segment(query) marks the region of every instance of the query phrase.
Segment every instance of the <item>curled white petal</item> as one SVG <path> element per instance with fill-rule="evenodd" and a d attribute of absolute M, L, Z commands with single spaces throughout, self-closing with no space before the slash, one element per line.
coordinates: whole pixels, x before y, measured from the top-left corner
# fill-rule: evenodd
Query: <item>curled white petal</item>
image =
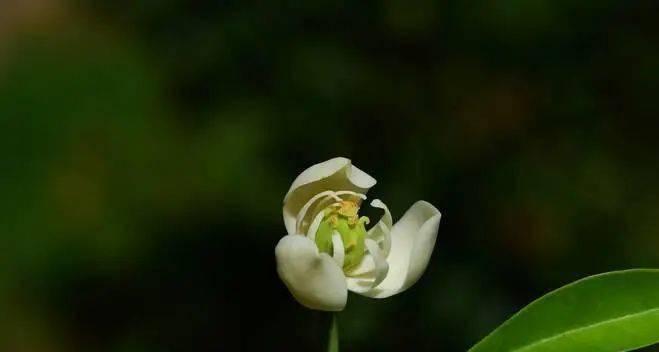
<path fill-rule="evenodd" d="M 318 213 L 328 206 L 336 204 L 338 205 L 344 199 L 341 197 L 352 196 L 363 200 L 367 197 L 363 194 L 351 191 L 341 190 L 343 191 L 325 191 L 313 196 L 300 210 L 296 217 L 296 232 L 290 234 L 301 234 L 305 232 L 308 224 L 307 216 L 317 216 Z M 311 212 L 309 211 L 314 204 L 316 205 Z M 329 204 L 327 203 L 334 201 L 336 203 Z"/>
<path fill-rule="evenodd" d="M 277 265 L 277 271 L 280 277 L 297 301 L 308 308 L 327 311 L 340 311 L 345 307 L 347 296 L 347 289 L 345 277 L 342 269 L 327 253 L 319 253 L 315 243 L 305 236 L 295 235 L 287 235 L 280 240 L 275 249 L 275 253 Z"/>
<path fill-rule="evenodd" d="M 322 212 L 319 212 L 314 219 L 309 228 L 307 232 L 307 236 L 310 240 L 315 241 L 315 237 L 318 230 L 323 219 L 324 215 Z"/>
<path fill-rule="evenodd" d="M 284 199 L 283 216 L 288 235 L 296 232 L 296 224 L 297 216 L 302 207 L 316 194 L 329 190 L 343 190 L 361 193 L 365 193 L 370 188 L 375 185 L 376 180 L 358 168 L 352 165 L 350 160 L 346 158 L 338 157 L 326 161 L 312 166 L 301 173 L 292 184 Z"/>
<path fill-rule="evenodd" d="M 311 213 L 316 214 L 329 206 L 340 205 L 340 201 L 349 196 L 357 198 L 361 200 L 367 199 L 366 195 L 356 192 L 343 190 L 334 192 L 334 196 L 338 197 L 339 201 L 332 203 L 331 202 L 338 199 L 334 198 L 326 197 L 317 202 Z"/>
<path fill-rule="evenodd" d="M 389 266 L 377 243 L 371 239 L 366 239 L 365 244 L 368 250 L 369 254 L 364 257 L 361 264 L 357 269 L 350 272 L 346 279 L 349 290 L 359 294 L 367 295 L 367 293 L 373 291 L 385 278 L 389 269 Z"/>
<path fill-rule="evenodd" d="M 385 279 L 375 288 L 361 294 L 375 298 L 385 298 L 403 291 L 410 287 L 420 278 L 428 264 L 435 244 L 441 216 L 440 212 L 430 203 L 423 201 L 418 201 L 412 205 L 399 221 L 393 225 L 391 232 L 391 250 L 387 258 L 389 266 L 389 271 Z"/>
<path fill-rule="evenodd" d="M 380 251 L 380 245 L 371 239 L 367 239 L 367 247 L 370 253 L 365 255 L 361 263 L 354 269 L 347 273 L 347 281 L 349 290 L 362 295 L 370 296 L 377 292 L 377 287 L 386 277 L 388 270 L 388 264 L 385 259 L 384 251 Z M 378 227 L 383 226 L 380 223 Z"/>
<path fill-rule="evenodd" d="M 333 253 L 333 258 L 339 267 L 343 268 L 345 256 L 345 251 L 342 239 L 340 234 L 335 230 L 332 235 Z"/>
<path fill-rule="evenodd" d="M 342 201 L 333 191 L 325 191 L 315 195 L 310 199 L 305 204 L 300 210 L 296 216 L 296 230 L 292 233 L 288 234 L 297 234 L 302 233 L 303 221 L 310 207 L 316 202 L 323 199 L 333 199 L 337 201 Z"/>
<path fill-rule="evenodd" d="M 342 190 L 343 191 L 338 191 L 334 193 L 338 196 L 343 196 L 348 195 L 353 196 L 359 198 L 363 200 L 367 199 L 367 197 L 365 194 L 357 192 L 352 191 Z"/>
<path fill-rule="evenodd" d="M 369 204 L 373 207 L 381 209 L 384 211 L 383 215 L 380 220 L 379 222 L 381 222 L 388 227 L 391 227 L 393 222 L 391 214 L 387 206 L 379 199 L 375 199 Z"/>
<path fill-rule="evenodd" d="M 374 277 L 375 267 L 375 262 L 370 254 L 365 254 L 361 262 L 355 267 L 345 274 L 349 277 L 370 278 Z"/>
<path fill-rule="evenodd" d="M 368 232 L 368 237 L 374 239 L 379 245 L 383 252 L 385 257 L 389 254 L 391 246 L 391 240 L 390 233 L 392 225 L 392 217 L 390 212 L 388 208 L 380 199 L 375 199 L 371 202 L 371 206 L 377 208 L 382 209 L 384 212 L 381 218 Z"/>
<path fill-rule="evenodd" d="M 389 269 L 389 266 L 385 258 L 382 254 L 379 247 L 376 242 L 370 239 L 366 239 L 365 244 L 368 250 L 374 261 L 375 267 L 375 279 L 373 283 L 372 282 L 372 287 L 377 287 L 385 278 Z"/>
<path fill-rule="evenodd" d="M 369 271 L 368 273 L 357 276 L 347 276 L 346 279 L 347 285 L 347 289 L 352 292 L 362 295 L 368 296 L 368 293 L 373 290 L 374 275 L 374 271 Z M 374 263 L 371 256 L 367 256 L 369 257 L 364 257 L 364 260 L 368 260 L 370 262 L 370 266 L 374 268 Z"/>

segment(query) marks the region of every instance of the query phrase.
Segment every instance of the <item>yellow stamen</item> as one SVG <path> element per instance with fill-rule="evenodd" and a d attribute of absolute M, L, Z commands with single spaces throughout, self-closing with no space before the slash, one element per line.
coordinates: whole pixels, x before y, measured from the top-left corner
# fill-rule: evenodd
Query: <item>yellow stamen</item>
<path fill-rule="evenodd" d="M 358 213 L 359 207 L 355 202 L 347 200 L 344 200 L 340 202 L 339 209 L 336 211 L 341 215 L 351 219 L 356 217 Z"/>

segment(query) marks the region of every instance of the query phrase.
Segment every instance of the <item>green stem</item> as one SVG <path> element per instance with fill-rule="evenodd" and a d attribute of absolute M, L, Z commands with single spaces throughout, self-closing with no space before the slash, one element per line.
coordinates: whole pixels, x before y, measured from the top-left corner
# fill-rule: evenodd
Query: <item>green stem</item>
<path fill-rule="evenodd" d="M 339 339 L 338 328 L 337 313 L 333 313 L 332 316 L 332 320 L 329 332 L 328 348 L 328 352 L 339 352 Z"/>

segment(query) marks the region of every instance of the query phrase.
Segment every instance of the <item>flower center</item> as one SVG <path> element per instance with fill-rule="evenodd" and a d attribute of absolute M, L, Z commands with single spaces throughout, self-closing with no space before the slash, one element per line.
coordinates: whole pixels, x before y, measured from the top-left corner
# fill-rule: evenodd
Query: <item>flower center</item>
<path fill-rule="evenodd" d="M 329 206 L 323 210 L 324 215 L 315 236 L 315 242 L 320 252 L 324 252 L 331 255 L 333 251 L 332 235 L 336 232 L 339 232 L 344 247 L 345 253 L 343 269 L 348 271 L 361 263 L 365 253 L 365 242 L 366 232 L 365 225 L 369 223 L 368 217 L 358 217 L 359 203 L 351 200 L 343 200 Z"/>

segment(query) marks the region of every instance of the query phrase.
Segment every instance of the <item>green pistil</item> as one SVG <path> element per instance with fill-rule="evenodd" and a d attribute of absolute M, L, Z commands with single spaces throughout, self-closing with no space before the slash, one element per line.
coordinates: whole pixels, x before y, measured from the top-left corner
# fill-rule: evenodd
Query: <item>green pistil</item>
<path fill-rule="evenodd" d="M 336 231 L 340 234 L 345 251 L 343 270 L 349 270 L 361 263 L 365 253 L 365 243 L 366 231 L 365 226 L 370 220 L 366 217 L 357 218 L 356 216 L 346 217 L 339 212 L 334 210 L 329 210 L 326 214 L 319 226 L 315 239 L 319 251 L 333 255 L 332 234 Z"/>

